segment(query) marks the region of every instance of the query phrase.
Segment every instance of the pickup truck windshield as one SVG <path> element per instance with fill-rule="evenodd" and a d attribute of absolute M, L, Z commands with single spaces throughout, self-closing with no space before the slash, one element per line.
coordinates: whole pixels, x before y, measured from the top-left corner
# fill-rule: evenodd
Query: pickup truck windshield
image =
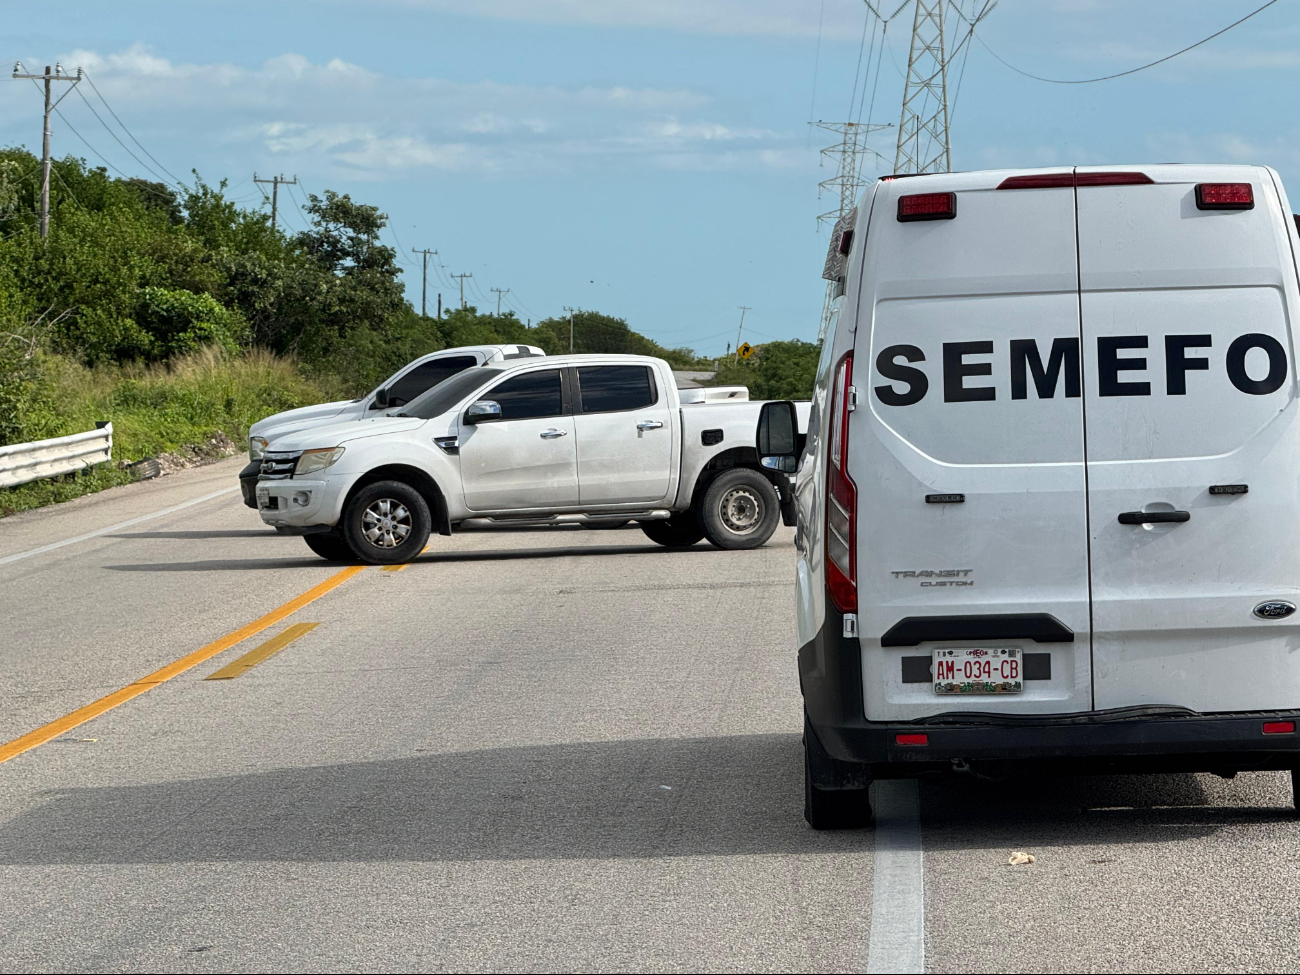
<path fill-rule="evenodd" d="M 423 419 L 430 419 L 440 415 L 453 407 L 464 397 L 474 390 L 492 381 L 503 371 L 499 368 L 483 367 L 472 367 L 459 372 L 417 397 L 398 411 L 387 415 L 417 417 Z"/>

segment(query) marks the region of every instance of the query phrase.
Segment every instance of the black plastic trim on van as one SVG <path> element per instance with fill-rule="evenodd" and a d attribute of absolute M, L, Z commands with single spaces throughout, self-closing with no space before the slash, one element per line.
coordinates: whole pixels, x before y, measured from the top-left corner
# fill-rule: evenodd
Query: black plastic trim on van
<path fill-rule="evenodd" d="M 899 647 L 916 646 L 923 642 L 963 640 L 983 641 L 1005 639 L 1031 639 L 1039 643 L 1065 643 L 1074 641 L 1075 633 L 1050 614 L 1012 614 L 964 616 L 908 617 L 900 620 L 881 637 L 881 647 Z"/>

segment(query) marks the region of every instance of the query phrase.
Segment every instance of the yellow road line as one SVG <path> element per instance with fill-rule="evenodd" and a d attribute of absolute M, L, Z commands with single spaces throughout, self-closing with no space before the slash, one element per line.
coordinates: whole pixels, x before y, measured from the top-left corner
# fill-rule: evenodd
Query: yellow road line
<path fill-rule="evenodd" d="M 317 627 L 318 621 L 293 624 L 277 635 L 205 678 L 205 680 L 227 680 L 237 677 L 258 664 L 265 661 L 297 639 Z"/>
<path fill-rule="evenodd" d="M 227 635 L 161 668 L 133 683 L 7 743 L 0 746 L 0 763 L 5 762 L 62 734 L 140 695 L 270 627 L 332 590 L 353 576 L 364 570 L 366 566 L 351 566 L 342 570 L 311 589 L 262 617 Z"/>

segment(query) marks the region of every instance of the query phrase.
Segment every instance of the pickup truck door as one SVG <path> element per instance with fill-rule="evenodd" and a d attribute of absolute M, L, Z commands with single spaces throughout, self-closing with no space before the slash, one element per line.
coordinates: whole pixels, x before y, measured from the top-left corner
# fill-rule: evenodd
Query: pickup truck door
<path fill-rule="evenodd" d="M 608 364 L 574 368 L 579 496 L 583 505 L 652 502 L 665 498 L 670 487 L 675 429 L 668 391 L 661 388 L 656 369 L 644 364 Z"/>
<path fill-rule="evenodd" d="M 578 503 L 578 483 L 574 418 L 566 406 L 560 369 L 546 369 L 515 374 L 479 395 L 478 399 L 499 402 L 502 419 L 470 425 L 461 420 L 459 452 L 465 506 L 474 511 L 510 510 L 567 506 Z"/>

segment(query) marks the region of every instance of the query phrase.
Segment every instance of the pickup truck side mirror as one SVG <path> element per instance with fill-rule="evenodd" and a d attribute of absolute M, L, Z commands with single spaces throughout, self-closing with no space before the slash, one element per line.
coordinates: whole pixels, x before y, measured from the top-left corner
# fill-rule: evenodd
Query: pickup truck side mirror
<path fill-rule="evenodd" d="M 469 406 L 464 416 L 464 422 L 470 425 L 502 419 L 502 411 L 499 403 L 491 400 L 479 400 Z"/>
<path fill-rule="evenodd" d="M 794 473 L 798 467 L 797 417 L 794 404 L 789 401 L 773 401 L 764 403 L 760 411 L 756 434 L 756 449 L 763 467 L 785 473 Z"/>
<path fill-rule="evenodd" d="M 382 387 L 375 392 L 372 402 L 369 408 L 373 410 L 385 409 L 389 407 L 389 392 L 387 388 Z"/>

